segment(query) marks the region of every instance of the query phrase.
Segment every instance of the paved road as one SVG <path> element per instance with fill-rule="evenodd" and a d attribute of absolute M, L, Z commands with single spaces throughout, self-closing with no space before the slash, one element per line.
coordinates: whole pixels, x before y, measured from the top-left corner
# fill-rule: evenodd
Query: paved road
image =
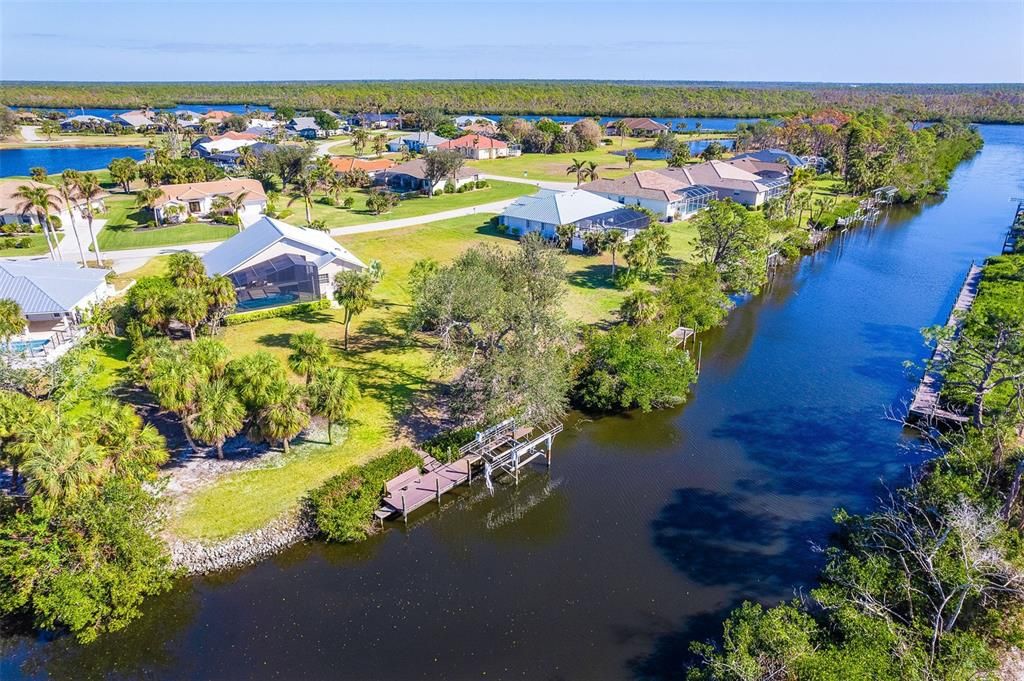
<path fill-rule="evenodd" d="M 419 216 L 334 228 L 330 230 L 331 235 L 340 236 L 397 229 L 476 214 L 499 213 L 516 199 L 508 199 L 474 206 L 456 209 Z M 103 258 L 113 263 L 113 268 L 118 272 L 127 272 L 142 266 L 151 258 L 186 250 L 202 256 L 216 246 L 216 242 L 102 252 Z M 482 175 L 487 179 L 524 183 L 547 189 L 561 190 L 575 187 L 573 183 L 543 181 L 532 181 L 521 178 L 487 175 Z M 61 244 L 61 252 L 65 259 L 78 260 L 77 247 L 68 225 L 69 232 Z M 88 230 L 84 221 L 79 220 L 79 231 L 85 244 L 89 243 Z M 48 256 L 25 256 L 17 259 L 44 259 Z M 94 225 L 98 232 L 105 221 L 97 220 Z"/>
<path fill-rule="evenodd" d="M 539 188 L 561 191 L 577 188 L 574 182 L 553 181 L 545 181 L 521 177 L 505 176 L 486 174 L 481 174 L 481 178 L 489 180 L 501 181 L 533 185 Z"/>

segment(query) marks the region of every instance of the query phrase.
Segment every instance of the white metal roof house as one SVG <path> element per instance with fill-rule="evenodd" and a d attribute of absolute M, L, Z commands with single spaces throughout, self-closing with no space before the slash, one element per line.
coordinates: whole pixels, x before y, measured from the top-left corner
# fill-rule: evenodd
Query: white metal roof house
<path fill-rule="evenodd" d="M 51 361 L 68 350 L 84 333 L 79 326 L 82 312 L 111 296 L 115 290 L 105 280 L 110 271 L 105 269 L 81 268 L 74 263 L 43 260 L 0 260 L 0 299 L 13 299 L 19 306 L 28 323 L 24 333 L 12 340 L 9 348 L 0 348 L 9 357 L 39 361 Z"/>
<path fill-rule="evenodd" d="M 17 197 L 23 186 L 46 188 L 54 198 L 59 209 L 56 215 L 60 218 L 62 225 L 71 225 L 71 211 L 75 210 L 75 220 L 84 218 L 85 201 L 72 198 L 72 205 L 68 206 L 53 186 L 26 179 L 18 180 L 0 180 L 0 224 L 16 224 L 33 225 L 38 224 L 38 218 L 33 208 L 23 212 L 24 200 Z M 104 192 L 91 202 L 95 211 L 102 211 L 104 207 L 104 198 L 109 197 L 108 193 Z"/>
<path fill-rule="evenodd" d="M 60 127 L 65 131 L 83 129 L 101 129 L 110 124 L 112 122 L 105 118 L 92 115 L 83 114 L 70 117 L 60 123 Z"/>
<path fill-rule="evenodd" d="M 325 232 L 296 226 L 264 216 L 251 226 L 220 244 L 202 258 L 208 273 L 228 276 L 233 281 L 238 299 L 237 311 L 260 309 L 333 297 L 333 281 L 335 274 L 343 270 L 362 270 L 366 265 Z"/>
<path fill-rule="evenodd" d="M 499 217 L 499 223 L 508 227 L 511 232 L 520 235 L 539 231 L 544 238 L 555 238 L 559 225 L 575 225 L 577 234 L 585 231 L 619 229 L 625 234 L 627 241 L 649 223 L 647 216 L 633 209 L 625 208 L 617 202 L 580 189 L 557 191 L 543 189 L 533 195 L 520 197 L 507 207 Z"/>

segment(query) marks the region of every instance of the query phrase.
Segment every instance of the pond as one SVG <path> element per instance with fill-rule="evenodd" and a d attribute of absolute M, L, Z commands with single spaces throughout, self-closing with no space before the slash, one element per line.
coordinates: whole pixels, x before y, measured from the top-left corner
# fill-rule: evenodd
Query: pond
<path fill-rule="evenodd" d="M 957 169 L 945 198 L 890 210 L 876 227 L 855 229 L 777 276 L 769 289 L 738 307 L 724 327 L 703 336 L 703 370 L 691 400 L 682 408 L 608 418 L 573 416 L 555 443 L 552 469 L 533 469 L 518 485 L 500 484 L 493 497 L 479 484 L 447 497 L 441 511 L 431 506 L 368 542 L 344 546 L 310 542 L 249 568 L 201 579 L 181 580 L 173 592 L 145 604 L 143 620 L 88 647 L 30 638 L 8 640 L 0 657 L 2 679 L 183 678 L 207 679 L 338 678 L 360 679 L 681 679 L 689 641 L 719 634 L 723 616 L 744 598 L 773 603 L 812 583 L 821 560 L 810 545 L 827 541 L 834 506 L 864 510 L 880 490 L 880 480 L 900 482 L 918 458 L 898 449 L 904 432 L 884 415 L 912 394 L 902 362 L 922 359 L 921 327 L 944 321 L 969 263 L 998 251 L 1010 216 L 1006 197 L 1019 194 L 1024 173 L 1024 127 L 982 126 L 987 145 L 978 156 Z"/>
<path fill-rule="evenodd" d="M 696 156 L 703 152 L 712 142 L 717 142 L 727 149 L 732 149 L 734 145 L 734 139 L 724 139 L 720 140 L 702 140 L 692 141 L 688 143 L 689 150 L 691 156 Z M 637 159 L 642 160 L 659 160 L 666 159 L 671 155 L 668 151 L 651 147 L 639 147 L 632 150 L 636 155 Z M 629 152 L 624 150 L 610 152 L 614 155 L 624 156 Z"/>
<path fill-rule="evenodd" d="M 0 149 L 0 177 L 19 176 L 29 175 L 31 167 L 43 167 L 53 176 L 69 168 L 79 170 L 94 170 L 106 168 L 114 158 L 129 157 L 139 161 L 145 157 L 146 149 L 139 147 L 46 147 L 40 146 L 15 149 Z"/>
<path fill-rule="evenodd" d="M 717 131 L 734 131 L 739 123 L 753 123 L 764 119 L 756 118 L 697 117 L 652 117 L 653 120 L 666 124 L 674 130 L 679 130 L 679 124 L 686 124 L 683 130 L 690 131 L 700 130 L 708 132 Z M 560 123 L 573 123 L 580 120 L 581 116 L 549 115 L 531 115 L 517 116 L 526 120 L 535 121 L 545 117 Z M 622 117 L 613 117 L 605 116 L 600 118 L 599 122 L 603 126 Z M 493 119 L 497 116 L 488 116 Z"/>

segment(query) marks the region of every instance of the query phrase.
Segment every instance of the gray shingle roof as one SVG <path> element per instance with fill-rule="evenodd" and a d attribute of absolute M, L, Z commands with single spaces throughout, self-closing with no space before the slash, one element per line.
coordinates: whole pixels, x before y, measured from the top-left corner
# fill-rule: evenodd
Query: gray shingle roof
<path fill-rule="evenodd" d="M 74 263 L 42 261 L 22 261 L 0 260 L 0 299 L 11 299 L 18 303 L 25 315 L 70 312 L 86 297 L 105 284 L 105 278 L 110 270 L 90 268 L 80 268 Z"/>

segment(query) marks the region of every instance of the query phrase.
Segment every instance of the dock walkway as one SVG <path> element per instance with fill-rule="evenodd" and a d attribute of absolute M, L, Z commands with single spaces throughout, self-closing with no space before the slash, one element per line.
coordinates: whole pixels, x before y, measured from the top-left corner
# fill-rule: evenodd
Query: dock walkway
<path fill-rule="evenodd" d="M 945 407 L 940 399 L 942 386 L 942 376 L 940 372 L 929 369 L 925 373 L 915 392 L 914 399 L 909 410 L 909 416 L 915 420 L 921 420 L 931 423 L 965 423 L 969 418 L 963 414 Z M 945 326 L 954 328 L 954 336 L 958 333 L 964 315 L 972 306 L 977 294 L 983 271 L 981 267 L 972 263 Z M 938 342 L 931 358 L 930 366 L 943 364 L 950 352 L 950 342 Z"/>

